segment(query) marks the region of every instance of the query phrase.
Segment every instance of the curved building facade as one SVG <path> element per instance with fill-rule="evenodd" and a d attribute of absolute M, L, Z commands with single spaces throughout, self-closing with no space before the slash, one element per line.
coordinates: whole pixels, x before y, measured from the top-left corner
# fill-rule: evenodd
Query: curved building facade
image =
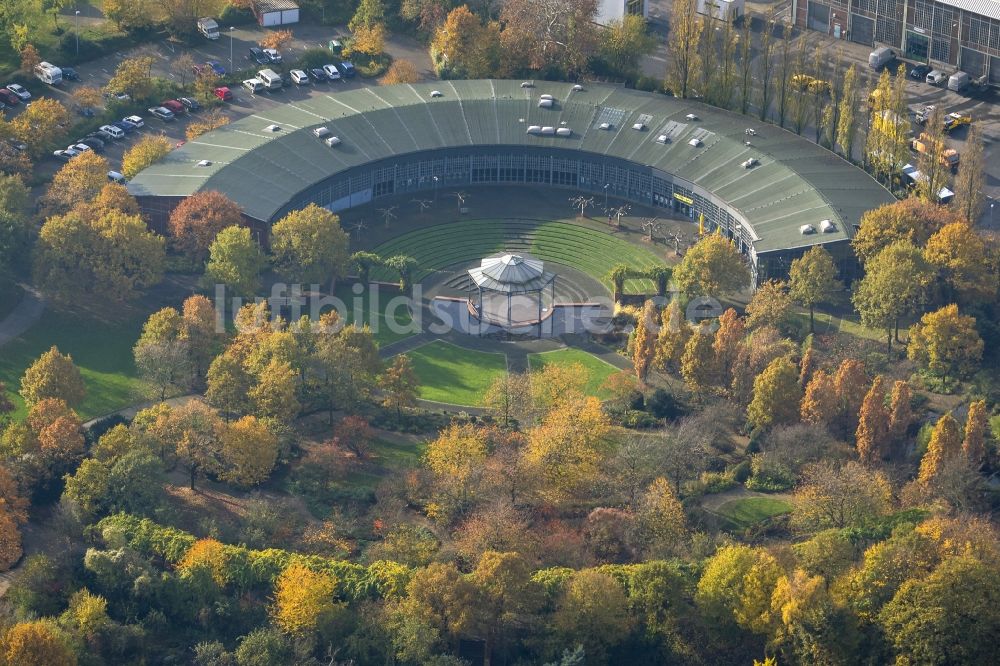
<path fill-rule="evenodd" d="M 863 212 L 894 199 L 865 172 L 802 137 L 743 116 L 693 102 L 611 86 L 486 80 L 441 82 L 360 89 L 293 102 L 242 119 L 185 144 L 137 176 L 128 186 L 156 224 L 184 197 L 202 190 L 219 190 L 241 205 L 249 221 L 264 229 L 286 213 L 314 202 L 335 212 L 397 194 L 461 186 L 523 183 L 585 190 L 665 209 L 728 235 L 747 254 L 758 280 L 785 275 L 791 261 L 816 243 L 829 247 L 849 279 L 854 264 L 848 243 Z"/>

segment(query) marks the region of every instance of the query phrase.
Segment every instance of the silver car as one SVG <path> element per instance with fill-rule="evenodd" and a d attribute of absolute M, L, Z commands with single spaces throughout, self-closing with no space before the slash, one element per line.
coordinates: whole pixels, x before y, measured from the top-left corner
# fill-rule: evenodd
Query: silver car
<path fill-rule="evenodd" d="M 947 74 L 939 70 L 935 69 L 928 73 L 925 80 L 928 84 L 937 86 L 943 84 L 947 79 Z"/>

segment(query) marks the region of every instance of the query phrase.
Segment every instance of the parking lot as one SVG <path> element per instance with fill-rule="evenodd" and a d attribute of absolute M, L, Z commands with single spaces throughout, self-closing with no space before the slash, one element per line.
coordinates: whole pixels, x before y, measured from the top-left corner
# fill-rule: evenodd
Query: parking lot
<path fill-rule="evenodd" d="M 75 106 L 71 98 L 74 89 L 80 86 L 105 87 L 121 60 L 146 55 L 155 57 L 152 75 L 180 82 L 182 77 L 170 65 L 185 52 L 199 64 L 209 60 L 217 61 L 228 71 L 247 69 L 263 69 L 268 66 L 254 64 L 249 58 L 249 50 L 263 37 L 264 31 L 253 24 L 224 31 L 219 40 L 199 40 L 189 48 L 163 41 L 107 56 L 75 67 L 80 81 L 65 81 L 59 86 L 47 86 L 36 81 L 31 87 L 37 99 L 39 95 L 57 98 L 72 110 Z M 292 87 L 276 91 L 253 95 L 237 85 L 231 86 L 233 99 L 223 105 L 222 109 L 232 120 L 255 113 L 264 113 L 274 105 L 302 100 L 314 95 L 335 95 L 339 91 L 378 84 L 374 80 L 354 79 Z M 144 108 L 140 113 L 146 126 L 126 135 L 124 139 L 107 143 L 103 155 L 115 170 L 120 170 L 122 155 L 137 139 L 146 134 L 163 135 L 176 144 L 185 141 L 185 129 L 190 122 L 206 110 L 179 115 L 175 121 L 165 122 L 153 117 Z M 282 52 L 286 70 L 309 48 L 324 47 L 332 36 L 347 34 L 346 26 L 339 29 L 314 26 L 293 26 L 295 38 Z M 386 39 L 386 50 L 396 58 L 412 61 L 423 76 L 432 77 L 431 63 L 425 48 L 414 40 L 405 37 L 391 36 Z M 51 156 L 38 161 L 36 168 L 38 176 L 49 176 L 62 166 L 62 162 Z M 6 117 L 10 119 L 24 110 L 25 104 L 6 109 Z M 67 138 L 67 144 L 80 137 L 74 135 Z M 331 54 L 330 63 L 336 63 L 340 60 Z M 185 82 L 190 82 L 193 75 L 187 74 Z"/>

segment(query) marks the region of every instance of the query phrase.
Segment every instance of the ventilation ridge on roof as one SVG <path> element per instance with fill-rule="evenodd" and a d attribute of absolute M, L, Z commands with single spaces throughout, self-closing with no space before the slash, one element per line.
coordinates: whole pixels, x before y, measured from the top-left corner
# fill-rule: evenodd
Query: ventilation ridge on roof
<path fill-rule="evenodd" d="M 413 144 L 415 149 L 419 150 L 420 144 L 410 131 L 407 125 L 400 116 L 397 105 L 391 104 L 375 92 L 375 88 L 367 87 L 363 89 L 366 90 L 382 102 L 386 104 L 387 108 L 391 109 L 399 122 L 399 125 L 403 127 Z"/>
<path fill-rule="evenodd" d="M 475 145 L 471 135 L 471 131 L 462 100 L 458 91 L 450 81 L 447 81 L 448 85 L 452 88 L 461 113 L 467 138 L 468 138 L 468 145 Z"/>

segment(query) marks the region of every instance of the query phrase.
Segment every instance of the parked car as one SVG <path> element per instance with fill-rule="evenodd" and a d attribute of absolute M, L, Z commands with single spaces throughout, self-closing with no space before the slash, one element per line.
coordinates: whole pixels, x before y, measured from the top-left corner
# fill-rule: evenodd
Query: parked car
<path fill-rule="evenodd" d="M 940 70 L 934 69 L 927 74 L 925 78 L 926 83 L 937 86 L 943 84 L 948 78 L 946 73 Z"/>
<path fill-rule="evenodd" d="M 351 62 L 347 61 L 343 61 L 337 66 L 340 70 L 342 75 L 346 78 L 354 78 L 356 73 L 355 66 Z"/>
<path fill-rule="evenodd" d="M 134 130 L 135 126 L 130 123 L 127 123 L 123 121 L 115 121 L 109 124 L 126 134 Z"/>
<path fill-rule="evenodd" d="M 313 68 L 308 70 L 309 75 L 317 82 L 323 82 L 327 81 L 326 74 L 322 68 Z"/>
<path fill-rule="evenodd" d="M 282 87 L 291 87 L 293 83 L 290 73 L 286 72 L 280 72 L 279 76 L 282 82 Z"/>
<path fill-rule="evenodd" d="M 113 125 L 101 125 L 99 130 L 109 134 L 112 138 L 116 140 L 124 138 L 125 132 L 121 129 Z"/>
<path fill-rule="evenodd" d="M 263 48 L 263 52 L 268 58 L 270 63 L 275 64 L 280 64 L 282 61 L 282 57 L 279 52 L 275 49 L 269 48 Z"/>
<path fill-rule="evenodd" d="M 122 173 L 112 170 L 107 173 L 107 177 L 108 181 L 119 184 L 123 185 L 128 182 Z"/>
<path fill-rule="evenodd" d="M 221 77 L 226 75 L 226 70 L 220 62 L 211 60 L 205 62 L 206 67 L 207 66 L 217 75 Z"/>
<path fill-rule="evenodd" d="M 171 110 L 162 106 L 148 108 L 149 113 L 155 117 L 166 122 L 174 120 L 175 116 Z"/>
<path fill-rule="evenodd" d="M 121 102 L 127 102 L 131 100 L 131 98 L 129 94 L 122 92 L 115 93 L 105 93 L 104 97 L 109 100 Z"/>
<path fill-rule="evenodd" d="M 79 81 L 79 76 L 77 72 L 73 68 L 69 67 L 61 67 L 63 78 L 67 80 L 75 81 Z"/>
<path fill-rule="evenodd" d="M 304 71 L 300 69 L 291 70 L 290 75 L 293 82 L 298 85 L 306 85 L 310 84 L 310 80 L 308 74 Z"/>
<path fill-rule="evenodd" d="M 184 107 L 190 111 L 196 111 L 202 108 L 201 104 L 193 98 L 187 97 L 181 97 L 177 99 Z"/>
<path fill-rule="evenodd" d="M 916 112 L 914 120 L 919 124 L 922 125 L 926 124 L 936 107 L 935 105 L 928 105 Z"/>
<path fill-rule="evenodd" d="M 90 146 L 81 142 L 77 142 L 68 146 L 66 150 L 71 150 L 81 153 L 86 152 L 91 150 Z"/>
<path fill-rule="evenodd" d="M 140 116 L 136 115 L 132 115 L 126 117 L 122 119 L 122 122 L 131 124 L 136 129 L 144 127 L 144 121 Z"/>
<path fill-rule="evenodd" d="M 15 106 L 20 104 L 20 98 L 12 92 L 4 88 L 0 88 L 0 102 L 2 102 L 8 106 Z"/>
<path fill-rule="evenodd" d="M 87 118 L 90 118 L 96 115 L 94 109 L 87 107 L 78 107 L 77 110 L 80 115 Z"/>
<path fill-rule="evenodd" d="M 58 159 L 62 161 L 68 162 L 79 154 L 77 151 L 69 149 L 62 150 L 57 150 L 53 152 L 53 156 Z"/>
<path fill-rule="evenodd" d="M 22 152 L 27 151 L 28 147 L 27 144 L 12 138 L 11 138 L 6 141 L 16 150 Z"/>
<path fill-rule="evenodd" d="M 242 81 L 242 86 L 253 95 L 264 91 L 265 87 L 262 81 L 256 78 L 253 78 Z"/>
<path fill-rule="evenodd" d="M 328 47 L 330 51 L 338 55 L 342 52 L 343 48 L 343 43 L 340 37 L 331 39 L 328 43 Z"/>
<path fill-rule="evenodd" d="M 18 97 L 22 101 L 27 101 L 31 99 L 31 94 L 22 86 L 19 84 L 13 83 L 7 85 L 6 89 Z"/>
<path fill-rule="evenodd" d="M 341 76 L 340 72 L 334 64 L 328 64 L 323 66 L 323 71 L 329 81 L 333 81 L 340 80 Z"/>
<path fill-rule="evenodd" d="M 106 145 L 104 141 L 96 137 L 86 137 L 78 143 L 88 147 L 97 153 L 102 153 Z"/>
<path fill-rule="evenodd" d="M 251 47 L 249 50 L 249 58 L 258 64 L 265 65 L 270 64 L 271 60 L 267 54 L 265 53 L 263 49 L 256 47 Z"/>
<path fill-rule="evenodd" d="M 920 81 L 926 80 L 926 76 L 932 69 L 928 64 L 916 64 L 910 67 L 908 74 L 910 78 Z"/>
<path fill-rule="evenodd" d="M 213 94 L 218 98 L 223 101 L 231 101 L 233 97 L 231 90 L 226 86 L 222 86 L 214 89 Z"/>
<path fill-rule="evenodd" d="M 77 140 L 79 143 L 83 143 L 85 139 L 95 138 L 105 143 L 109 143 L 113 141 L 112 136 L 108 133 L 101 130 L 96 130 Z"/>
<path fill-rule="evenodd" d="M 179 115 L 187 111 L 185 107 L 180 101 L 174 99 L 169 99 L 171 100 L 166 100 L 161 103 L 161 106 L 166 108 L 170 110 L 175 115 Z"/>

